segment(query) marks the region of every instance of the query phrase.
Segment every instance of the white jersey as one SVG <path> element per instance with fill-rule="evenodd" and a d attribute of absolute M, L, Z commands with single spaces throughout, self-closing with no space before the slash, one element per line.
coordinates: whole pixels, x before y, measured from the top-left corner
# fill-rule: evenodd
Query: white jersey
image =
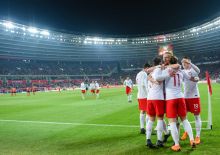
<path fill-rule="evenodd" d="M 189 79 L 185 79 L 183 84 L 184 88 L 184 97 L 187 98 L 199 98 L 200 96 L 197 82 L 190 81 Z M 188 69 L 185 69 L 182 71 L 186 73 L 184 74 L 186 74 L 190 77 L 198 77 L 198 75 L 194 69 L 192 68 Z"/>
<path fill-rule="evenodd" d="M 124 85 L 129 87 L 132 88 L 133 86 L 132 80 L 131 79 L 127 80 L 127 78 L 124 82 Z"/>
<path fill-rule="evenodd" d="M 150 81 L 148 81 L 149 85 L 148 94 L 148 100 L 164 100 L 163 85 L 163 83 L 157 84 L 153 83 Z M 162 74 L 162 70 L 160 68 L 156 68 L 151 74 L 152 77 L 155 81 L 156 76 Z"/>
<path fill-rule="evenodd" d="M 140 99 L 147 98 L 148 92 L 148 84 L 147 77 L 147 73 L 143 71 L 141 71 L 137 74 L 136 79 L 136 83 L 138 87 L 138 89 L 137 98 Z"/>
<path fill-rule="evenodd" d="M 166 68 L 168 69 L 163 70 L 161 75 L 157 75 L 156 78 L 156 80 L 163 81 L 161 80 L 165 80 L 165 86 L 166 96 L 166 100 L 168 100 L 182 98 L 184 97 L 182 90 L 182 86 L 183 80 L 186 80 L 184 79 L 188 78 L 184 72 L 180 70 L 177 71 L 175 75 L 176 76 L 170 77 L 169 74 L 169 70 L 173 70 L 170 68 Z"/>
<path fill-rule="evenodd" d="M 96 88 L 95 85 L 95 83 L 90 83 L 90 89 L 93 90 Z"/>
<path fill-rule="evenodd" d="M 82 90 L 86 90 L 86 86 L 82 81 L 80 88 Z"/>
<path fill-rule="evenodd" d="M 95 83 L 95 86 L 96 90 L 99 90 L 100 88 L 99 84 L 97 83 Z"/>

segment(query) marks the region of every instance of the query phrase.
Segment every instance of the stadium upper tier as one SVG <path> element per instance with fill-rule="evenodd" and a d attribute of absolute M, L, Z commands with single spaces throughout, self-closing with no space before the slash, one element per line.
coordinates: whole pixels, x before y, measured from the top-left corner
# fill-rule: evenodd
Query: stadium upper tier
<path fill-rule="evenodd" d="M 158 54 L 158 48 L 163 45 L 172 44 L 174 48 L 174 52 L 176 56 L 189 55 L 192 53 L 197 53 L 220 52 L 220 16 L 211 21 L 198 26 L 187 29 L 182 31 L 166 34 L 142 37 L 114 38 L 89 36 L 85 35 L 78 35 L 70 33 L 64 33 L 36 28 L 23 25 L 4 20 L 0 20 L 0 58 L 17 58 L 22 59 L 45 60 L 82 61 L 102 61 L 115 60 L 144 59 L 150 59 Z"/>

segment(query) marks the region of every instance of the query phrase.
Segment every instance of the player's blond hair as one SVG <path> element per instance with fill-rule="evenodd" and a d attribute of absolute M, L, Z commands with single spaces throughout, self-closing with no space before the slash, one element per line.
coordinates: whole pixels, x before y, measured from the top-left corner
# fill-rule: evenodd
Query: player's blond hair
<path fill-rule="evenodd" d="M 164 53 L 165 54 L 163 55 L 168 54 L 172 56 L 173 56 L 173 53 L 168 51 Z"/>

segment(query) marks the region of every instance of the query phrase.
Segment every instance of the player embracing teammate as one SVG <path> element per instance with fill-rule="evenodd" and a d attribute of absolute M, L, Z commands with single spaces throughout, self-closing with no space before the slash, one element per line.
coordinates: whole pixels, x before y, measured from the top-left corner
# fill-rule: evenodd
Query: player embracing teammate
<path fill-rule="evenodd" d="M 181 70 L 181 66 L 178 64 L 178 60 L 174 55 L 173 57 L 170 53 L 166 53 L 163 58 L 165 63 L 162 66 L 158 66 L 153 69 L 148 78 L 149 87 L 147 108 L 147 112 L 150 118 L 147 124 L 146 128 L 146 132 L 147 146 L 151 148 L 159 147 L 163 147 L 163 142 L 166 141 L 169 134 L 165 127 L 165 122 L 164 124 L 163 117 L 165 112 L 169 121 L 171 133 L 174 143 L 170 150 L 176 151 L 180 151 L 181 149 L 179 142 L 179 134 L 177 126 L 177 121 L 179 117 L 182 122 L 183 126 L 185 132 L 181 139 L 185 140 L 187 136 L 189 136 L 191 148 L 195 148 L 200 142 L 201 121 L 200 116 L 200 104 L 198 88 L 197 84 L 198 80 L 199 69 L 194 64 L 193 65 L 187 57 L 182 60 L 182 64 L 185 70 Z M 196 139 L 194 140 L 192 128 L 189 122 L 186 117 L 188 111 L 194 113 L 196 122 Z M 157 116 L 157 141 L 156 146 L 152 144 L 150 138 L 152 130 L 153 122 Z M 159 64 L 159 58 L 154 60 L 154 64 L 155 66 Z M 162 134 L 165 130 L 165 137 L 162 141 Z M 182 91 L 182 85 L 184 85 L 184 94 Z"/>
<path fill-rule="evenodd" d="M 158 74 L 160 75 L 162 71 L 160 66 L 161 64 L 161 59 L 158 57 L 157 57 L 153 60 L 153 64 L 155 68 L 150 74 L 148 80 L 149 89 L 148 92 L 147 111 L 149 116 L 149 120 L 146 126 L 146 136 L 147 144 L 146 144 L 149 148 L 162 147 L 163 147 L 163 143 L 166 142 L 168 137 L 169 137 L 169 133 L 166 127 L 166 124 L 163 118 L 164 117 L 165 109 L 165 105 L 163 87 L 163 82 L 159 82 L 155 80 L 155 79 Z M 156 126 L 157 132 L 157 142 L 155 147 L 151 141 L 151 136 L 153 124 L 156 118 L 157 118 L 157 128 Z M 164 131 L 165 135 L 163 140 L 162 136 Z"/>
<path fill-rule="evenodd" d="M 192 128 L 189 122 L 186 117 L 187 112 L 185 100 L 182 91 L 182 85 L 184 80 L 191 80 L 191 78 L 185 74 L 182 70 L 178 69 L 172 69 L 171 67 L 167 66 L 167 68 L 162 71 L 160 75 L 158 74 L 155 79 L 158 81 L 163 81 L 165 80 L 166 103 L 166 114 L 170 124 L 171 132 L 172 137 L 174 141 L 174 145 L 170 148 L 174 151 L 180 151 L 181 149 L 179 142 L 179 135 L 177 127 L 177 120 L 178 116 L 181 119 L 183 126 L 184 129 L 187 133 L 190 139 L 190 145 L 194 148 L 196 147 L 193 135 Z M 172 56 L 170 60 L 170 64 L 178 64 L 178 61 L 176 57 Z"/>

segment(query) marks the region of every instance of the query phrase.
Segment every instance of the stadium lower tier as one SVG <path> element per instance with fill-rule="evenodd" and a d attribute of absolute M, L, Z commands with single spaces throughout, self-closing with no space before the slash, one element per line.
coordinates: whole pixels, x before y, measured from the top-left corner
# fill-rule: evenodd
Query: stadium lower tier
<path fill-rule="evenodd" d="M 135 84 L 135 78 L 137 74 L 141 69 L 146 60 L 132 60 L 117 62 L 119 61 L 113 61 L 101 62 L 103 61 L 95 62 L 81 62 L 51 61 L 29 60 L 22 60 L 4 59 L 0 59 L 0 87 L 1 89 L 5 88 L 9 89 L 13 87 L 21 90 L 25 88 L 34 86 L 39 87 L 54 87 L 52 88 L 60 87 L 64 88 L 69 87 L 78 87 L 83 80 L 89 82 L 94 81 L 98 81 L 100 85 L 121 85 L 127 76 L 129 76 Z M 205 80 L 205 71 L 209 71 L 211 78 L 216 80 L 220 78 L 220 62 L 216 58 L 204 56 L 199 59 L 199 60 L 203 59 L 203 61 L 195 62 L 195 63 L 200 69 L 200 80 Z M 212 58 L 214 60 L 209 60 Z"/>

